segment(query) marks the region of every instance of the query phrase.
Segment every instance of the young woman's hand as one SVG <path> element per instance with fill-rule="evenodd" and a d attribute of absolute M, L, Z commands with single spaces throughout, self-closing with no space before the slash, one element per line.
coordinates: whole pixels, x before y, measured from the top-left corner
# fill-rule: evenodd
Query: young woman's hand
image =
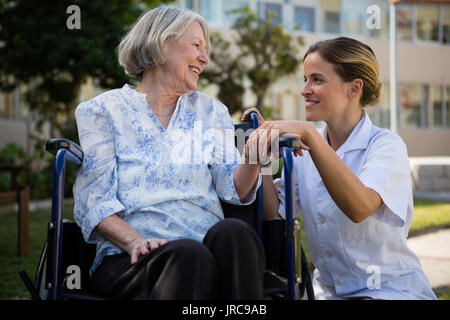
<path fill-rule="evenodd" d="M 295 137 L 300 143 L 300 147 L 294 150 L 294 156 L 303 156 L 302 150 L 310 150 L 310 147 L 306 141 L 308 136 L 309 130 L 316 130 L 309 123 L 305 121 L 285 120 L 281 120 L 279 121 L 266 121 L 257 129 L 266 132 L 276 132 L 280 137 L 285 136 Z"/>
<path fill-rule="evenodd" d="M 284 134 L 280 137 L 293 137 L 297 139 L 300 143 L 300 147 L 293 150 L 294 157 L 295 156 L 303 156 L 303 154 L 302 150 L 310 150 L 311 148 L 303 142 L 300 135 L 288 133 L 289 134 Z"/>
<path fill-rule="evenodd" d="M 314 130 L 311 124 L 305 121 L 288 120 L 272 121 L 265 121 L 257 108 L 250 108 L 245 110 L 241 120 L 243 121 L 247 121 L 251 112 L 256 112 L 258 116 L 259 126 L 257 130 L 251 134 L 245 150 L 246 155 L 253 154 L 258 154 L 257 160 L 261 160 L 265 158 L 271 157 L 272 152 L 271 147 L 274 141 L 278 141 L 281 136 L 292 136 L 296 138 L 300 141 L 300 147 L 293 151 L 294 156 L 303 156 L 302 150 L 309 150 L 310 148 L 305 141 L 309 130 Z M 268 154 L 262 154 L 260 149 L 267 150 Z"/>

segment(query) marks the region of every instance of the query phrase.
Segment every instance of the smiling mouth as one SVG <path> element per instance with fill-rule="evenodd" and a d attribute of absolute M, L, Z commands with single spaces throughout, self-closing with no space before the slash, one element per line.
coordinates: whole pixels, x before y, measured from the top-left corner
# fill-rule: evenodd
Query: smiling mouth
<path fill-rule="evenodd" d="M 319 103 L 318 101 L 306 100 L 306 107 L 309 108 Z"/>
<path fill-rule="evenodd" d="M 198 76 L 201 72 L 200 69 L 194 66 L 188 66 L 189 70 L 190 70 Z"/>

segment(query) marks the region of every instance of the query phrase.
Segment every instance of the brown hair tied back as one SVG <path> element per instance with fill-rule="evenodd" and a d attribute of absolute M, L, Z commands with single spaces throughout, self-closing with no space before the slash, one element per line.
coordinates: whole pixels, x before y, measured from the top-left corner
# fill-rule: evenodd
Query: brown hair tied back
<path fill-rule="evenodd" d="M 379 65 L 374 53 L 370 47 L 363 43 L 357 40 L 345 37 L 341 37 L 333 39 L 320 41 L 310 46 L 304 57 L 304 60 L 310 54 L 317 51 L 321 57 L 333 65 L 336 73 L 340 76 L 343 81 L 349 82 L 360 78 L 363 82 L 363 87 L 360 102 L 363 107 L 367 105 L 375 105 L 381 100 L 383 89 L 382 83 L 379 80 Z"/>

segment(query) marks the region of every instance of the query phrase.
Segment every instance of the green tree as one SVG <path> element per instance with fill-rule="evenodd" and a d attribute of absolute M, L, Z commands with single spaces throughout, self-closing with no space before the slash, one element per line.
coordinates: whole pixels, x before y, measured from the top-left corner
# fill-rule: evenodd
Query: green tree
<path fill-rule="evenodd" d="M 256 97 L 256 107 L 263 113 L 263 101 L 270 86 L 282 77 L 295 73 L 301 63 L 301 59 L 299 55 L 300 48 L 303 44 L 303 38 L 299 36 L 292 36 L 283 30 L 282 25 L 273 23 L 275 15 L 269 14 L 263 19 L 258 16 L 247 7 L 231 11 L 237 18 L 232 27 L 235 33 L 234 42 L 240 52 L 233 57 L 230 49 L 231 45 L 229 41 L 221 40 L 215 40 L 212 44 L 211 60 L 213 65 L 206 73 L 210 72 L 214 74 L 205 76 L 206 80 L 219 85 L 218 98 L 226 104 L 235 97 L 241 104 L 243 92 L 242 79 L 246 76 L 251 82 L 250 88 Z M 242 103 L 240 107 L 232 106 L 230 112 L 243 108 Z M 220 46 L 214 47 L 218 42 Z M 249 62 L 244 65 L 243 61 Z"/>
<path fill-rule="evenodd" d="M 228 107 L 230 114 L 232 114 L 242 109 L 243 103 L 243 96 L 245 89 L 243 84 L 244 68 L 242 61 L 236 57 L 232 58 L 230 49 L 231 43 L 222 38 L 219 33 L 215 32 L 211 34 L 211 46 L 213 49 L 210 54 L 211 65 L 207 68 L 200 79 L 203 85 L 212 84 L 217 85 L 219 89 L 217 98 Z"/>
<path fill-rule="evenodd" d="M 274 83 L 280 78 L 287 75 L 295 73 L 301 62 L 299 54 L 299 46 L 303 46 L 303 41 L 302 37 L 296 36 L 292 36 L 284 31 L 281 24 L 274 25 L 273 21 L 274 15 L 267 12 L 265 19 L 261 19 L 248 8 L 234 10 L 235 13 L 239 14 L 233 26 L 237 34 L 236 42 L 241 51 L 240 59 L 250 57 L 253 62 L 253 66 L 248 70 L 247 75 L 251 83 L 251 88 L 257 98 L 256 107 L 263 112 L 263 100 L 270 85 Z"/>
<path fill-rule="evenodd" d="M 48 0 L 40 1 L 18 0 L 0 0 L 0 90 L 8 91 L 22 84 L 26 91 L 26 100 L 32 110 L 37 110 L 44 120 L 51 122 L 52 134 L 58 129 L 63 132 L 74 131 L 73 113 L 82 84 L 92 77 L 96 84 L 104 88 L 112 88 L 122 86 L 128 79 L 118 65 L 115 50 L 125 31 L 125 27 L 133 23 L 145 9 L 165 1 L 148 0 L 144 1 L 122 0 L 111 0 L 106 2 L 101 0 Z M 79 6 L 80 29 L 67 27 L 74 11 L 66 10 L 73 5 Z"/>
<path fill-rule="evenodd" d="M 39 112 L 38 130 L 46 120 L 50 123 L 52 137 L 56 137 L 57 130 L 62 137 L 78 141 L 74 118 L 74 110 L 77 104 L 81 86 L 91 77 L 95 84 L 106 89 L 120 87 L 129 80 L 118 64 L 115 50 L 125 32 L 146 9 L 171 0 L 112 0 L 108 1 L 96 0 L 45 0 L 41 1 L 19 0 L 0 0 L 0 90 L 9 91 L 19 86 L 25 90 L 25 99 L 30 108 Z M 31 198 L 48 198 L 51 194 L 51 159 L 44 149 L 45 141 L 38 136 L 32 136 L 35 150 L 34 159 L 46 165 L 40 171 L 30 173 L 26 180 L 31 189 Z M 74 4 L 79 8 L 80 28 L 69 28 L 76 12 L 67 9 Z M 74 180 L 73 167 L 69 166 L 66 175 L 66 193 L 70 194 L 72 184 Z"/>

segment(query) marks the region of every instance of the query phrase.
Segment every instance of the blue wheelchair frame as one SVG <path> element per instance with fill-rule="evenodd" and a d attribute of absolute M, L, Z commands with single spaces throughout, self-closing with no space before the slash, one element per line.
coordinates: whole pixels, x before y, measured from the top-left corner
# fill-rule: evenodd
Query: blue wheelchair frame
<path fill-rule="evenodd" d="M 51 244 L 53 252 L 51 264 L 52 278 L 46 280 L 46 286 L 48 290 L 47 300 L 58 300 L 62 298 L 63 279 L 62 274 L 62 268 L 63 220 L 64 196 L 65 167 L 67 160 L 80 168 L 83 160 L 83 150 L 75 143 L 66 139 L 49 139 L 46 145 L 46 150 L 50 152 L 56 151 L 54 163 L 51 219 L 48 228 L 52 236 Z M 314 299 L 314 294 L 310 277 L 307 269 L 308 267 L 303 248 L 301 248 L 301 266 L 303 270 L 302 275 L 302 288 L 299 288 L 295 274 L 295 255 L 293 214 L 294 206 L 292 195 L 293 187 L 292 182 L 294 178 L 292 150 L 299 147 L 297 139 L 285 137 L 280 139 L 280 153 L 283 159 L 286 198 L 285 215 L 286 260 L 287 270 L 287 294 L 288 300 L 295 300 L 302 297 L 305 289 L 309 299 Z M 257 229 L 262 244 L 264 239 L 263 228 L 264 216 L 262 186 L 257 191 L 257 210 L 258 216 Z M 24 270 L 20 270 L 20 275 L 34 299 L 41 299 L 37 287 L 31 283 L 30 279 Z M 255 130 L 258 126 L 258 116 L 253 111 L 250 115 L 251 128 Z M 86 299 L 95 298 L 86 295 Z"/>

